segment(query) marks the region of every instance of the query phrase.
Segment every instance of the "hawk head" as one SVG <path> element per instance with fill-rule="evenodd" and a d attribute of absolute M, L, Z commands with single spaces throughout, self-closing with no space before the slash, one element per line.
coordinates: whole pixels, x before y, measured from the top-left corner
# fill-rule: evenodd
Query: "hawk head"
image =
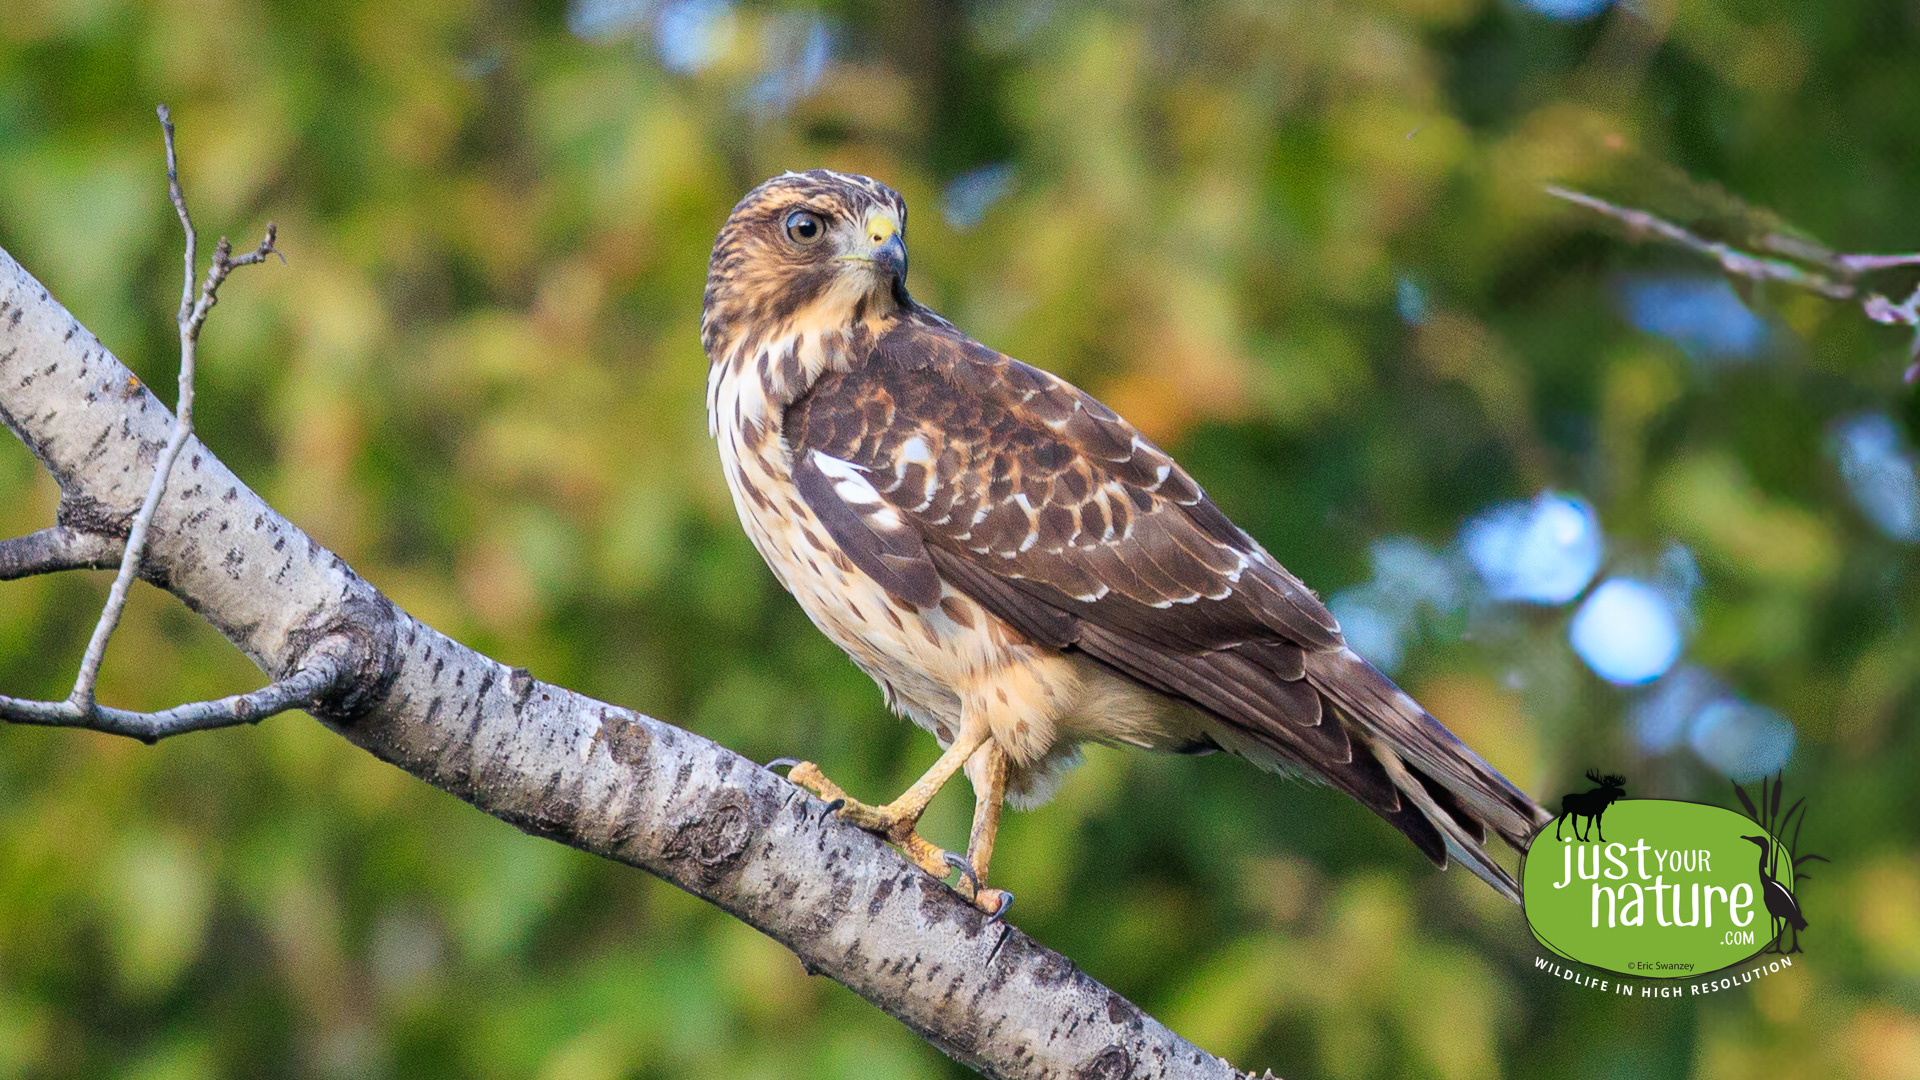
<path fill-rule="evenodd" d="M 710 357 L 717 363 L 744 331 L 764 339 L 802 322 L 823 328 L 845 327 L 869 317 L 913 306 L 904 284 L 907 262 L 904 238 L 906 211 L 903 199 L 887 186 L 864 176 L 813 170 L 774 177 L 747 194 L 737 205 L 719 234 L 711 259 L 702 320 L 702 340 Z"/>

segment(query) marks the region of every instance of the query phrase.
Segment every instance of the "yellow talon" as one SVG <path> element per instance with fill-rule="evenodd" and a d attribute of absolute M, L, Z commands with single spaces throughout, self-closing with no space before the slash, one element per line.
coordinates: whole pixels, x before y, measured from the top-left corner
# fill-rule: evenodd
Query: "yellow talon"
<path fill-rule="evenodd" d="M 787 774 L 792 782 L 830 804 L 838 804 L 834 812 L 844 820 L 895 845 L 911 861 L 932 876 L 944 881 L 958 866 L 963 871 L 957 888 L 983 911 L 996 919 L 1006 911 L 1013 897 L 1004 890 L 985 888 L 983 883 L 994 842 L 1007 775 L 1006 755 L 989 739 L 983 725 L 955 739 L 932 768 L 891 803 L 877 807 L 853 799 L 811 762 L 797 762 Z M 983 755 L 985 790 L 976 791 L 976 814 L 967 856 L 950 853 L 919 836 L 916 825 L 933 797 L 977 750 Z"/>

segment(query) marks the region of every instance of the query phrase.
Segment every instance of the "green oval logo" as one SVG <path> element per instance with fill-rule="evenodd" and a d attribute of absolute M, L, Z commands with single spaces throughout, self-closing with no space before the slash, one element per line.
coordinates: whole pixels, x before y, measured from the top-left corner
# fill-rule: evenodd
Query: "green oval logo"
<path fill-rule="evenodd" d="M 1546 827 L 1531 843 L 1522 867 L 1523 905 L 1532 931 L 1542 945 L 1567 959 L 1617 973 L 1650 978 L 1688 978 L 1740 963 L 1768 947 L 1789 920 L 1780 913 L 1783 878 L 1791 881 L 1791 860 L 1784 847 L 1753 820 L 1727 809 L 1689 802 L 1637 799 L 1613 802 L 1598 824 L 1582 830 L 1574 818 L 1562 823 L 1561 832 Z"/>

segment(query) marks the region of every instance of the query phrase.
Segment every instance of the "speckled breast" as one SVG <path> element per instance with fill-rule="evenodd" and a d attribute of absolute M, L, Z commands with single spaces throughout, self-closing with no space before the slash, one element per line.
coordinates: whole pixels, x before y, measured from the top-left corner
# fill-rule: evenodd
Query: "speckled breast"
<path fill-rule="evenodd" d="M 767 386 L 753 376 L 755 364 L 742 373 L 730 365 L 716 365 L 710 390 L 710 417 L 730 492 L 748 536 L 783 586 L 794 596 L 811 620 L 883 688 L 890 706 L 936 734 L 957 724 L 960 708 L 959 687 L 965 685 L 982 643 L 971 640 L 991 617 L 968 598 L 949 594 L 943 607 L 921 611 L 889 595 L 839 550 L 790 478 L 790 451 L 781 434 L 782 406 L 768 400 Z"/>

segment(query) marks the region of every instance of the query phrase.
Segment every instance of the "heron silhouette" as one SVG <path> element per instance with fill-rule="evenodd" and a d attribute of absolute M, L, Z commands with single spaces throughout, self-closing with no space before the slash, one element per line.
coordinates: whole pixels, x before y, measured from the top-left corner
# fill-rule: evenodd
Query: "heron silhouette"
<path fill-rule="evenodd" d="M 1791 891 L 1776 880 L 1768 869 L 1773 853 L 1773 841 L 1767 836 L 1742 836 L 1760 848 L 1758 868 L 1761 894 L 1770 916 L 1774 933 L 1771 943 L 1773 951 L 1789 953 L 1801 951 L 1798 942 L 1798 933 L 1808 926 Z M 1787 926 L 1793 929 L 1791 949 L 1780 949 L 1780 938 L 1785 935 Z"/>

